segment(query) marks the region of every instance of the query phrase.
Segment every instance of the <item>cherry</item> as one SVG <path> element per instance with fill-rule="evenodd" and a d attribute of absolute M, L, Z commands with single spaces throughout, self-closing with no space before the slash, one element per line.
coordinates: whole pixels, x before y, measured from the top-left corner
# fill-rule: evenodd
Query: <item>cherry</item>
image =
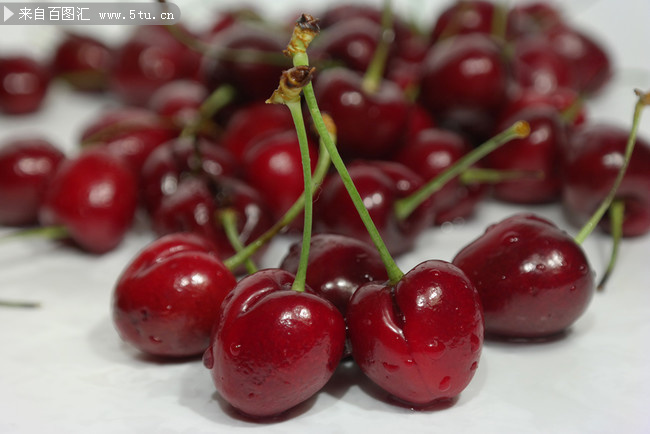
<path fill-rule="evenodd" d="M 412 405 L 425 406 L 441 400 L 454 398 L 468 385 L 477 369 L 483 341 L 483 317 L 478 294 L 472 283 L 461 270 L 444 261 L 426 261 L 415 267 L 394 284 L 370 283 L 363 285 L 352 295 L 346 316 L 354 359 L 368 377 L 399 400 Z"/>
<path fill-rule="evenodd" d="M 345 327 L 343 317 L 332 304 L 312 294 L 290 290 L 295 276 L 283 270 L 269 269 L 260 271 L 241 280 L 224 302 L 210 347 L 204 354 L 204 365 L 211 370 L 213 381 L 220 395 L 235 408 L 248 416 L 257 417 L 275 416 L 292 408 L 311 397 L 325 385 L 338 365 L 344 349 Z"/>
<path fill-rule="evenodd" d="M 351 296 L 361 285 L 370 282 L 382 282 L 388 280 L 388 275 L 382 261 L 375 248 L 370 244 L 346 236 L 334 234 L 315 234 L 311 240 L 306 282 L 313 292 L 333 303 L 344 316 L 347 311 L 347 306 Z M 295 242 L 281 262 L 280 268 L 295 274 L 298 270 L 301 245 Z"/>
<path fill-rule="evenodd" d="M 586 122 L 587 118 L 587 109 L 581 101 L 578 93 L 573 89 L 566 87 L 560 87 L 548 93 L 541 93 L 533 88 L 521 88 L 511 93 L 508 100 L 500 112 L 496 123 L 499 125 L 504 124 L 507 120 L 512 118 L 518 112 L 529 107 L 536 106 L 546 106 L 555 108 L 561 115 L 563 122 L 569 126 L 577 126 Z"/>
<path fill-rule="evenodd" d="M 517 84 L 523 87 L 531 87 L 542 93 L 549 93 L 559 88 L 569 87 L 573 85 L 571 68 L 562 56 L 552 49 L 550 41 L 544 37 L 518 39 L 514 44 L 514 51 L 511 65 L 514 78 Z"/>
<path fill-rule="evenodd" d="M 453 263 L 465 272 L 478 291 L 484 311 L 486 333 L 500 337 L 529 339 L 548 338 L 566 330 L 586 311 L 594 291 L 594 277 L 585 254 L 579 245 L 570 236 L 546 219 L 530 214 L 519 214 L 492 225 L 482 235 L 462 249 L 453 259 Z"/>
<path fill-rule="evenodd" d="M 433 27 L 430 38 L 432 42 L 438 42 L 443 39 L 453 36 L 475 33 L 493 34 L 494 17 L 496 10 L 494 3 L 482 0 L 460 0 L 455 2 L 440 13 Z"/>
<path fill-rule="evenodd" d="M 39 213 L 39 221 L 44 226 L 63 226 L 66 234 L 73 242 L 86 251 L 99 254 L 110 251 L 122 241 L 133 220 L 137 202 L 137 193 L 136 180 L 123 161 L 100 149 L 88 149 L 75 158 L 65 160 L 59 165 L 48 186 Z"/>
<path fill-rule="evenodd" d="M 104 91 L 107 87 L 113 53 L 112 49 L 97 39 L 90 36 L 72 33 L 67 33 L 57 47 L 52 62 L 52 68 L 56 77 L 63 79 L 75 89 L 82 91 Z"/>
<path fill-rule="evenodd" d="M 149 101 L 148 107 L 154 112 L 163 117 L 172 118 L 176 124 L 182 127 L 191 123 L 199 118 L 199 110 L 202 104 L 209 95 L 206 87 L 201 83 L 190 80 L 178 80 L 168 83 L 157 89 L 152 95 Z"/>
<path fill-rule="evenodd" d="M 612 67 L 609 55 L 597 41 L 585 33 L 573 28 L 559 24 L 545 33 L 554 51 L 559 54 L 568 65 L 572 74 L 572 87 L 581 93 L 592 94 L 602 89 L 612 76 Z"/>
<path fill-rule="evenodd" d="M 376 91 L 366 91 L 363 87 L 364 79 L 359 73 L 343 68 L 333 68 L 321 72 L 315 85 L 315 92 L 321 110 L 328 113 L 333 119 L 337 127 L 338 146 L 342 155 L 347 158 L 356 157 L 370 159 L 385 157 L 395 150 L 400 144 L 399 140 L 407 119 L 408 111 L 408 104 L 403 92 L 396 84 L 386 80 L 381 80 Z"/>
<path fill-rule="evenodd" d="M 608 193 L 624 160 L 625 149 L 629 134 L 627 130 L 611 124 L 590 124 L 579 128 L 571 136 L 563 168 L 562 199 L 564 208 L 571 221 L 577 224 L 584 224 Z M 615 201 L 621 201 L 624 206 L 624 214 L 622 224 L 622 236 L 640 236 L 650 231 L 650 178 L 647 171 L 650 163 L 650 143 L 641 138 L 637 138 L 629 166 L 616 194 Z M 601 226 L 607 231 L 611 230 L 609 217 L 605 214 Z"/>
<path fill-rule="evenodd" d="M 225 297 L 236 286 L 236 279 L 218 258 L 216 247 L 196 234 L 176 233 L 161 237 L 148 245 L 135 256 L 121 273 L 114 287 L 112 299 L 112 316 L 114 324 L 121 338 L 141 351 L 152 355 L 170 357 L 186 357 L 202 354 L 208 346 L 216 316 Z"/>
<path fill-rule="evenodd" d="M 270 207 L 274 220 L 278 220 L 289 209 L 302 193 L 304 184 L 301 165 L 301 158 L 297 135 L 293 130 L 273 134 L 258 141 L 247 150 L 243 158 L 243 164 L 244 178 L 249 185 L 261 193 Z M 318 156 L 313 143 L 310 147 L 310 155 L 312 174 L 315 167 Z"/>
<path fill-rule="evenodd" d="M 42 105 L 48 90 L 50 81 L 50 74 L 46 67 L 31 58 L 24 56 L 0 57 L 0 113 L 16 115 L 32 113 L 38 110 Z"/>
<path fill-rule="evenodd" d="M 97 146 L 105 149 L 110 153 L 124 160 L 137 178 L 140 174 L 142 166 L 150 153 L 163 143 L 175 137 L 178 133 L 174 127 L 154 113 L 145 109 L 135 108 L 121 108 L 107 111 L 85 128 L 81 136 L 82 144 L 86 146 Z"/>
<path fill-rule="evenodd" d="M 248 101 L 259 101 L 267 98 L 272 93 L 283 70 L 288 64 L 287 60 L 280 54 L 284 47 L 284 36 L 252 22 L 242 22 L 238 21 L 217 34 L 210 43 L 211 51 L 205 55 L 202 72 L 209 89 L 214 89 L 225 83 L 230 84 L 236 88 L 241 99 Z"/>
<path fill-rule="evenodd" d="M 0 224 L 5 225 L 20 226 L 34 224 L 38 222 L 38 211 L 41 205 L 46 190 L 58 166 L 64 160 L 64 154 L 48 141 L 37 138 L 12 140 L 0 146 L 0 204 Z"/>
<path fill-rule="evenodd" d="M 236 111 L 228 121 L 223 135 L 221 140 L 224 147 L 228 149 L 238 160 L 242 159 L 245 151 L 253 145 L 255 141 L 273 134 L 277 132 L 289 130 L 293 128 L 293 122 L 291 116 L 286 109 L 281 106 L 259 102 L 254 102 Z"/>
<path fill-rule="evenodd" d="M 178 138 L 167 142 L 154 149 L 147 158 L 142 168 L 140 179 L 141 191 L 141 198 L 148 212 L 154 214 L 164 196 L 170 195 L 176 191 L 178 184 L 183 177 L 195 173 L 203 173 L 213 177 L 225 176 L 234 177 L 238 174 L 239 170 L 234 158 L 225 148 L 207 139 L 199 138 L 195 145 L 190 138 Z"/>
<path fill-rule="evenodd" d="M 562 153 L 566 146 L 566 130 L 556 109 L 542 105 L 525 108 L 505 120 L 498 128 L 500 129 L 516 120 L 523 120 L 529 123 L 531 131 L 528 137 L 513 140 L 490 154 L 486 158 L 489 167 L 499 170 L 518 170 L 537 171 L 543 175 L 538 179 L 531 177 L 501 182 L 494 185 L 494 195 L 501 200 L 519 203 L 544 203 L 559 200 L 561 190 L 560 163 Z"/>
<path fill-rule="evenodd" d="M 173 193 L 164 197 L 152 217 L 153 230 L 159 235 L 177 232 L 188 232 L 197 233 L 209 239 L 217 246 L 221 259 L 225 259 L 234 254 L 234 250 L 218 219 L 218 210 L 233 209 L 237 216 L 237 229 L 241 243 L 245 245 L 257 238 L 272 225 L 268 207 L 258 192 L 244 183 L 234 178 L 220 177 L 213 180 L 193 176 L 182 179 Z M 264 253 L 262 248 L 258 254 Z"/>
<path fill-rule="evenodd" d="M 408 168 L 398 163 L 383 161 L 357 161 L 348 165 L 348 172 L 352 180 L 391 254 L 398 255 L 411 250 L 421 232 L 432 224 L 433 215 L 430 201 L 426 201 L 405 219 L 399 219 L 395 211 L 395 203 L 398 199 L 406 197 L 423 185 L 422 179 Z M 363 222 L 357 215 L 356 207 L 349 197 L 343 181 L 337 176 L 329 176 L 324 182 L 319 198 L 315 204 L 315 231 L 321 233 L 326 232 L 335 233 L 370 242 L 370 237 Z"/>
<path fill-rule="evenodd" d="M 536 35 L 547 31 L 552 28 L 563 24 L 563 19 L 561 14 L 552 4 L 537 1 L 535 2 L 514 5 L 508 12 L 507 20 L 508 26 L 508 37 L 516 40 L 527 36 Z"/>
<path fill-rule="evenodd" d="M 178 79 L 195 78 L 199 67 L 199 55 L 188 49 L 163 27 L 159 26 L 143 26 L 138 28 L 124 44 L 117 50 L 110 76 L 110 88 L 125 104 L 139 106 L 146 106 L 153 93 L 163 85 Z"/>
<path fill-rule="evenodd" d="M 399 162 L 410 168 L 414 172 L 419 174 L 426 180 L 434 179 L 471 150 L 471 146 L 463 137 L 456 133 L 446 130 L 432 128 L 423 130 L 402 148 L 395 158 Z M 477 203 L 485 196 L 486 189 L 484 184 L 466 184 L 457 178 L 447 183 L 439 190 L 431 195 L 432 209 L 435 215 L 435 224 L 440 224 L 460 218 L 468 217 L 472 214 Z"/>
<path fill-rule="evenodd" d="M 482 141 L 491 134 L 494 112 L 499 110 L 505 100 L 508 81 L 507 69 L 498 44 L 487 35 L 475 33 L 466 35 L 461 35 L 442 41 L 431 48 L 422 66 L 420 102 L 432 112 L 441 125 L 473 136 Z"/>

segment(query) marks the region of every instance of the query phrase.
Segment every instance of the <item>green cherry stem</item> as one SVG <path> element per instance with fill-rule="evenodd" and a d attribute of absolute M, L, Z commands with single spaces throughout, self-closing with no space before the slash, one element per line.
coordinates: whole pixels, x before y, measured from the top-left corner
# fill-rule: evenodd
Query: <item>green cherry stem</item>
<path fill-rule="evenodd" d="M 37 308 L 41 306 L 39 302 L 20 301 L 0 300 L 0 307 L 17 308 Z"/>
<path fill-rule="evenodd" d="M 641 116 L 641 114 L 645 106 L 650 104 L 650 93 L 645 93 L 639 90 L 634 90 L 638 98 L 634 111 L 632 125 L 625 151 L 623 164 L 622 164 L 611 188 L 607 195 L 602 202 L 600 206 L 581 229 L 574 239 L 578 244 L 582 244 L 595 228 L 614 200 L 619 187 L 623 179 L 630 161 L 635 144 Z"/>
<path fill-rule="evenodd" d="M 199 115 L 197 119 L 185 126 L 179 135 L 180 138 L 194 137 L 200 131 L 201 127 L 206 121 L 210 119 L 220 110 L 229 104 L 234 98 L 236 94 L 236 91 L 234 87 L 230 85 L 222 85 L 212 92 L 203 102 L 199 108 Z"/>
<path fill-rule="evenodd" d="M 524 121 L 518 121 L 509 128 L 493 137 L 472 151 L 461 158 L 439 175 L 429 181 L 419 189 L 409 196 L 398 200 L 395 204 L 395 212 L 398 218 L 402 220 L 407 218 L 411 213 L 434 193 L 441 189 L 448 181 L 460 175 L 478 161 L 499 147 L 511 140 L 517 138 L 526 138 L 530 132 L 530 127 L 528 123 Z"/>
<path fill-rule="evenodd" d="M 609 209 L 609 213 L 611 229 L 611 233 L 613 241 L 612 250 L 609 263 L 597 287 L 597 291 L 603 291 L 607 282 L 613 271 L 617 261 L 620 244 L 622 238 L 625 204 L 623 200 L 614 200 Z"/>
<path fill-rule="evenodd" d="M 66 238 L 69 234 L 67 229 L 63 226 L 41 226 L 37 227 L 22 229 L 0 236 L 0 242 L 21 238 L 43 238 L 51 240 L 58 240 Z"/>
<path fill-rule="evenodd" d="M 544 175 L 543 171 L 529 170 L 503 170 L 480 168 L 474 168 L 470 167 L 459 175 L 460 182 L 465 185 L 476 184 L 494 184 L 506 181 L 525 179 L 543 179 Z"/>
<path fill-rule="evenodd" d="M 393 15 L 391 1 L 385 0 L 381 20 L 381 36 L 367 70 L 364 75 L 361 86 L 364 91 L 369 94 L 375 93 L 379 88 L 382 81 L 390 47 L 394 40 L 395 36 L 393 28 Z"/>
<path fill-rule="evenodd" d="M 302 243 L 299 263 L 294 282 L 291 289 L 302 293 L 305 289 L 307 268 L 309 256 L 312 229 L 313 209 L 312 174 L 307 135 L 303 118 L 300 100 L 296 102 L 287 102 L 286 104 L 290 111 L 293 119 L 297 134 L 300 148 L 302 168 L 303 168 L 304 188 L 303 196 L 304 198 L 304 221 Z"/>
<path fill-rule="evenodd" d="M 231 245 L 235 250 L 237 252 L 241 252 L 244 248 L 244 246 L 240 239 L 240 235 L 237 230 L 237 216 L 235 210 L 228 208 L 221 211 L 217 212 L 217 217 Z M 258 268 L 249 256 L 245 258 L 244 262 L 246 270 L 249 274 L 255 273 L 258 269 Z"/>

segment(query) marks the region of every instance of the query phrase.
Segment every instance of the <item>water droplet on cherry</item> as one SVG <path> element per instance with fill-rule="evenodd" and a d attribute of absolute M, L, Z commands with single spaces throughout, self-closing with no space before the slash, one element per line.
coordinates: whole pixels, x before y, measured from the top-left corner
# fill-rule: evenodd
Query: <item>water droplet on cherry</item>
<path fill-rule="evenodd" d="M 480 351 L 481 347 L 481 342 L 478 336 L 474 334 L 472 334 L 470 338 L 471 351 L 472 353 L 476 353 Z"/>
<path fill-rule="evenodd" d="M 478 363 L 477 362 L 473 362 L 471 366 L 470 367 L 470 371 L 474 371 L 477 370 L 478 366 Z"/>
<path fill-rule="evenodd" d="M 241 344 L 233 343 L 230 347 L 229 349 L 231 354 L 234 356 L 238 356 L 241 350 Z"/>
<path fill-rule="evenodd" d="M 445 391 L 449 389 L 451 385 L 451 379 L 449 376 L 445 376 L 441 381 L 439 385 L 439 389 L 442 391 Z"/>
<path fill-rule="evenodd" d="M 203 356 L 202 361 L 204 366 L 208 369 L 212 369 L 214 365 L 214 356 L 212 351 L 212 347 L 208 347 L 204 353 Z"/>
<path fill-rule="evenodd" d="M 427 353 L 429 357 L 435 360 L 442 358 L 446 350 L 446 347 L 444 343 L 434 340 L 427 345 L 428 349 Z"/>

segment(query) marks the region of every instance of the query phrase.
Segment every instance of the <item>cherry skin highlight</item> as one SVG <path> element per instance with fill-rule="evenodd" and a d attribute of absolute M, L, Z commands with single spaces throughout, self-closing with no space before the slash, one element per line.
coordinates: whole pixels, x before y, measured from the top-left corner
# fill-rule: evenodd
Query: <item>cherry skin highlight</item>
<path fill-rule="evenodd" d="M 508 218 L 487 228 L 485 233 L 462 249 L 452 262 L 465 272 L 478 291 L 484 311 L 486 333 L 498 337 L 518 339 L 538 339 L 549 338 L 567 330 L 585 311 L 594 293 L 594 277 L 584 251 L 570 236 L 546 219 L 530 214 L 520 214 Z"/>
<path fill-rule="evenodd" d="M 261 418 L 279 415 L 310 398 L 325 385 L 338 365 L 343 353 L 345 338 L 345 322 L 339 311 L 329 302 L 313 294 L 290 290 L 296 276 L 283 270 L 267 269 L 248 276 L 241 280 L 224 302 L 210 347 L 204 354 L 204 364 L 211 372 L 213 381 L 220 395 L 237 410 L 251 417 Z"/>
<path fill-rule="evenodd" d="M 471 381 L 477 369 L 483 342 L 483 318 L 478 293 L 470 281 L 460 269 L 444 261 L 426 261 L 413 268 L 395 285 L 372 283 L 361 286 L 351 298 L 346 318 L 354 359 L 370 379 L 397 399 L 411 405 L 426 406 L 441 400 L 451 399 L 459 395 Z"/>

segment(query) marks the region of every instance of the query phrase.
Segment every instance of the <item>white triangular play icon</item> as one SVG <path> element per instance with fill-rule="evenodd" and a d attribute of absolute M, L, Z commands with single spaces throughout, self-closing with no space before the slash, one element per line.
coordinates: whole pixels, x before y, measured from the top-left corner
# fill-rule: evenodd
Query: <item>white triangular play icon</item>
<path fill-rule="evenodd" d="M 13 16 L 14 14 L 11 10 L 6 7 L 8 6 L 4 6 L 4 22 L 6 22 L 9 18 Z"/>

